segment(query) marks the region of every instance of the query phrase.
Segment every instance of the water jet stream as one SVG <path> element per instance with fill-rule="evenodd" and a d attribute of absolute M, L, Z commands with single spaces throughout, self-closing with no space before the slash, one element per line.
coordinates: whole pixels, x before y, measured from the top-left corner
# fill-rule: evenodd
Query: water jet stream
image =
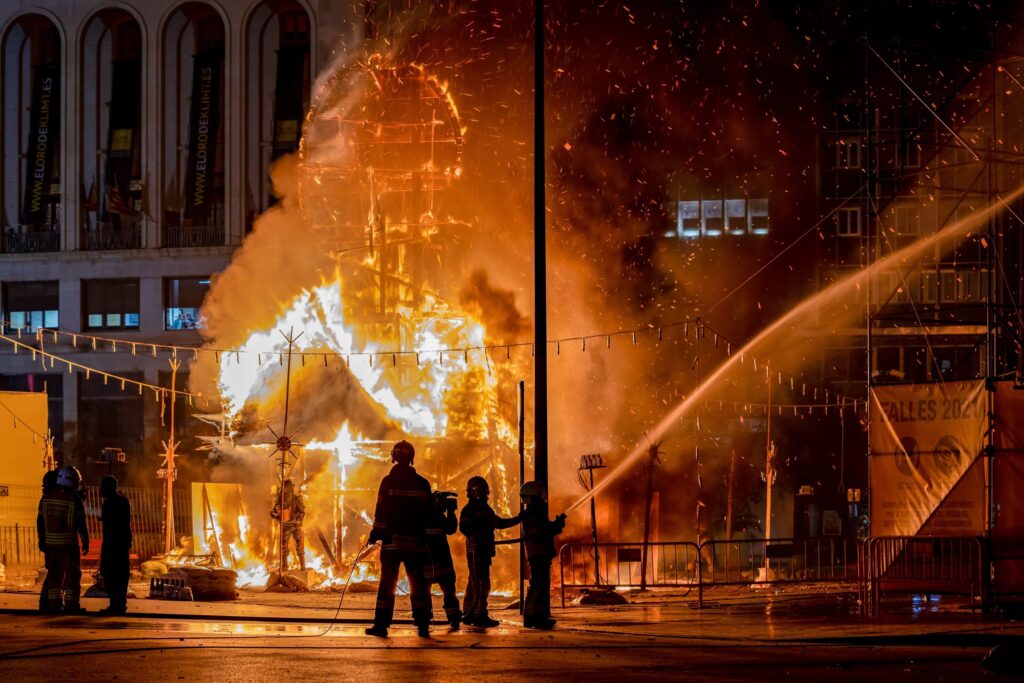
<path fill-rule="evenodd" d="M 942 247 L 963 235 L 965 228 L 969 233 L 982 224 L 1006 205 L 1021 197 L 1024 192 L 1024 184 L 1005 198 L 899 250 L 861 270 L 855 272 L 803 301 L 759 333 L 741 349 L 734 353 L 667 414 L 661 420 L 630 453 L 591 489 L 567 508 L 566 515 L 574 512 L 618 478 L 648 452 L 648 442 L 658 442 L 699 401 L 728 374 L 745 355 L 756 355 L 754 351 L 771 339 L 777 332 L 824 304 L 841 297 L 862 284 L 879 271 L 892 267 L 897 263 L 915 259 L 938 246 Z"/>

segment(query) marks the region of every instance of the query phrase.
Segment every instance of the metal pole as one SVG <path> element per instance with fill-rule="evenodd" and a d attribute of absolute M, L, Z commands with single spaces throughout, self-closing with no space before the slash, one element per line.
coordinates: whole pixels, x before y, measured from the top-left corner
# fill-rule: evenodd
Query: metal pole
<path fill-rule="evenodd" d="M 766 482 L 765 541 L 764 572 L 764 580 L 768 582 L 770 565 L 768 549 L 768 544 L 771 538 L 772 476 L 773 476 L 771 430 L 771 413 L 772 409 L 771 398 L 771 374 L 770 367 L 766 366 L 768 393 L 766 415 L 766 468 L 765 472 Z"/>
<path fill-rule="evenodd" d="M 279 477 L 279 492 L 278 490 L 280 516 L 279 520 L 280 534 L 279 561 L 279 572 L 282 576 L 287 569 L 287 542 L 284 532 L 284 520 L 285 514 L 283 486 L 286 476 L 286 470 L 288 450 L 282 450 L 280 454 L 281 463 Z M 289 434 L 288 430 L 290 394 L 290 374 L 293 346 L 295 339 L 291 328 L 286 338 L 288 342 L 286 369 L 286 381 L 285 402 L 282 433 L 287 438 Z"/>
<path fill-rule="evenodd" d="M 590 501 L 591 524 L 592 530 L 593 551 L 595 566 L 595 582 L 599 587 L 602 583 L 600 573 L 598 536 L 596 520 L 596 504 L 595 500 L 596 496 L 591 496 Z M 589 476 L 590 490 L 593 491 L 594 487 L 594 483 L 593 466 L 589 470 Z"/>
<path fill-rule="evenodd" d="M 732 531 L 733 501 L 735 470 L 737 457 L 735 448 L 733 448 L 731 454 L 727 486 L 726 523 L 726 542 L 732 541 Z"/>
<path fill-rule="evenodd" d="M 641 562 L 641 591 L 646 590 L 647 572 L 649 546 L 651 513 L 653 493 L 653 471 L 658 452 L 658 444 L 652 444 L 649 449 L 649 455 L 646 494 L 645 502 L 644 533 Z"/>
<path fill-rule="evenodd" d="M 519 380 L 517 387 L 518 409 L 518 444 L 519 466 L 519 478 L 520 488 L 525 482 L 525 381 Z M 524 611 L 524 604 L 523 600 L 525 580 L 525 546 L 520 542 L 519 547 L 519 583 L 518 587 L 519 593 L 519 609 L 521 615 Z M 520 497 L 520 515 L 523 509 L 522 499 Z"/>
<path fill-rule="evenodd" d="M 868 42 L 865 34 L 864 73 L 864 140 L 865 160 L 864 158 L 866 199 L 865 206 L 865 236 L 864 241 L 866 260 L 864 267 L 870 269 L 874 262 L 876 254 L 877 218 L 874 199 L 876 168 L 873 161 L 875 156 L 872 133 L 873 106 L 871 96 Z M 868 520 L 871 525 L 872 489 L 872 461 L 871 438 L 873 426 L 873 357 L 874 353 L 872 333 L 873 319 L 873 298 L 876 294 L 872 284 L 876 276 L 867 277 L 865 284 L 865 327 L 866 381 L 867 463 L 867 488 Z"/>
<path fill-rule="evenodd" d="M 171 383 L 170 412 L 169 439 L 166 446 L 165 481 L 165 518 L 164 523 L 165 533 L 164 546 L 165 553 L 170 553 L 175 546 L 175 535 L 173 493 L 173 484 L 175 476 L 175 419 L 176 375 L 180 365 L 179 361 L 173 358 L 168 361 L 172 370 Z"/>
<path fill-rule="evenodd" d="M 534 434 L 535 438 L 534 477 L 546 490 L 548 486 L 548 415 L 547 392 L 548 388 L 547 335 L 546 221 L 545 170 L 546 157 L 545 148 L 544 61 L 544 15 L 543 0 L 535 0 L 535 58 L 534 111 L 534 311 L 535 318 L 534 349 L 535 356 L 534 373 Z"/>

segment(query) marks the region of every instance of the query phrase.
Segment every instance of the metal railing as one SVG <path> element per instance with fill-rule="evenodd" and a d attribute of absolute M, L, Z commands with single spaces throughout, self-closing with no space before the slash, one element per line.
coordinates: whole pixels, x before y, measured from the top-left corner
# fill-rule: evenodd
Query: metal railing
<path fill-rule="evenodd" d="M 835 537 L 803 539 L 749 539 L 734 541 L 707 541 L 701 544 L 701 556 L 707 564 L 702 576 L 706 585 L 742 585 L 755 583 L 832 582 L 858 581 L 860 544 L 853 538 Z"/>
<path fill-rule="evenodd" d="M 164 552 L 164 494 L 162 489 L 131 487 L 121 487 L 120 491 L 129 499 L 132 507 L 132 516 L 133 552 L 143 560 Z M 192 525 L 191 490 L 186 488 L 174 490 L 174 511 L 176 536 L 192 536 Z M 98 543 L 102 541 L 102 529 L 100 515 L 102 503 L 98 487 L 88 487 L 85 501 L 87 526 L 91 537 Z"/>
<path fill-rule="evenodd" d="M 878 614 L 882 593 L 919 593 L 968 595 L 974 608 L 976 599 L 984 597 L 984 567 L 983 538 L 971 536 L 924 537 L 920 536 L 894 536 L 890 537 L 872 537 L 865 540 L 862 562 L 862 593 L 873 614 Z"/>
<path fill-rule="evenodd" d="M 59 227 L 36 229 L 23 226 L 19 228 L 8 227 L 3 234 L 3 253 L 40 253 L 61 251 L 61 235 Z"/>
<path fill-rule="evenodd" d="M 177 226 L 164 226 L 163 233 L 163 247 L 168 248 L 176 248 L 222 246 L 225 242 L 225 228 L 223 224 L 211 224 L 209 225 Z"/>
<path fill-rule="evenodd" d="M 133 553 L 143 561 L 164 552 L 164 524 L 163 491 L 158 489 L 123 487 L 119 490 L 128 497 L 132 507 Z M 0 527 L 0 561 L 9 566 L 43 566 L 42 554 L 38 550 L 37 530 L 34 524 L 15 524 Z M 97 550 L 102 542 L 102 526 L 101 519 L 102 501 L 98 487 L 92 486 L 86 488 L 85 506 L 86 522 L 92 547 Z M 192 535 L 191 489 L 182 488 L 174 491 L 175 530 L 178 537 Z"/>
<path fill-rule="evenodd" d="M 38 548 L 37 531 L 34 525 L 23 525 L 15 524 L 7 526 L 0 526 L 0 561 L 6 567 L 43 567 L 43 557 Z"/>
<path fill-rule="evenodd" d="M 562 605 L 565 606 L 566 589 L 606 588 L 692 587 L 698 590 L 698 604 L 703 605 L 703 588 L 715 586 L 812 582 L 855 582 L 861 577 L 861 543 L 853 538 L 786 539 L 752 539 L 733 541 L 677 542 L 649 543 L 645 573 L 642 542 L 618 543 L 598 543 L 595 559 L 595 545 L 591 543 L 572 543 L 563 545 L 559 552 Z"/>
<path fill-rule="evenodd" d="M 142 227 L 141 220 L 124 220 L 117 226 L 112 223 L 87 224 L 82 226 L 80 248 L 87 251 L 94 250 L 110 250 L 139 249 L 142 245 Z"/>
<path fill-rule="evenodd" d="M 595 545 L 591 543 L 572 543 L 563 545 L 559 551 L 562 603 L 565 607 L 565 588 L 637 587 L 687 587 L 700 586 L 700 564 L 697 560 L 700 547 L 694 542 L 679 542 L 649 543 L 647 561 L 644 569 L 643 542 L 630 543 L 600 543 L 596 545 L 597 564 L 595 568 Z"/>

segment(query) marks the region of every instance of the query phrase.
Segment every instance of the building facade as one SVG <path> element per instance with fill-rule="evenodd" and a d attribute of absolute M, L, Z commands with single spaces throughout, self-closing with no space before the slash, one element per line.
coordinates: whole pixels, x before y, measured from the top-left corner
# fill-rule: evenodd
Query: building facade
<path fill-rule="evenodd" d="M 273 202 L 267 169 L 275 158 L 296 150 L 316 74 L 359 36 L 364 22 L 357 3 L 307 3 L 302 0 L 228 0 L 224 2 L 82 2 L 41 0 L 5 3 L 0 10 L 0 227 L 0 300 L 6 336 L 14 338 L 49 328 L 125 341 L 122 352 L 134 341 L 191 346 L 201 344 L 200 305 L 212 278 L 227 265 L 257 216 Z M 0 343 L 0 388 L 46 391 L 50 398 L 50 421 L 58 458 L 88 468 L 103 447 L 122 448 L 128 454 L 130 478 L 151 479 L 168 433 L 159 402 L 92 373 L 71 371 Z M 60 337 L 45 346 L 50 352 L 101 372 L 164 386 L 171 380 L 167 354 L 112 353 L 109 344 L 95 344 L 87 338 Z M 179 428 L 188 434 L 197 427 L 187 417 Z M 186 383 L 189 356 L 176 380 Z"/>
<path fill-rule="evenodd" d="M 1011 197 L 1021 184 L 1021 152 L 1024 148 L 1024 97 L 1018 66 L 1024 45 L 1013 23 L 1001 21 L 999 4 L 969 8 L 946 2 L 923 6 L 900 3 L 875 3 L 865 10 L 866 38 L 860 72 L 850 75 L 851 86 L 839 96 L 830 127 L 818 135 L 819 214 L 831 217 L 820 245 L 819 288 L 898 253 L 901 249 L 958 223 L 965 226 L 954 244 L 940 244 L 919 258 L 901 259 L 877 271 L 847 304 L 859 312 L 857 323 L 836 324 L 824 313 L 821 326 L 824 378 L 845 395 L 865 395 L 865 383 L 935 382 L 1009 376 L 1017 368 L 1020 346 L 1021 256 L 1021 202 Z M 972 221 L 970 217 L 998 203 L 1001 209 L 982 222 Z"/>

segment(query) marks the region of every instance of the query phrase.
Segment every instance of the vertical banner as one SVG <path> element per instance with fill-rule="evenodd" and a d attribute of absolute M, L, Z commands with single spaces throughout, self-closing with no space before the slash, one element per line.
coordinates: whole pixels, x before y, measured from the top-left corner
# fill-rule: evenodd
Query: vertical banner
<path fill-rule="evenodd" d="M 111 105 L 109 111 L 107 152 L 105 170 L 106 212 L 112 220 L 123 221 L 136 215 L 136 194 L 132 194 L 132 181 L 136 172 L 137 129 L 139 125 L 141 101 L 141 60 L 137 58 L 115 59 L 112 64 Z"/>
<path fill-rule="evenodd" d="M 219 116 L 220 76 L 222 57 L 222 50 L 206 50 L 194 55 L 194 65 L 190 119 L 188 175 L 186 180 L 185 217 L 198 225 L 207 224 L 211 206 L 214 202 L 213 183 L 216 171 L 216 151 L 219 127 Z"/>
<path fill-rule="evenodd" d="M 870 428 L 871 535 L 876 536 L 955 535 L 983 534 L 985 530 L 985 468 L 981 459 L 987 423 L 987 396 L 983 380 L 929 384 L 881 386 L 872 388 L 872 420 Z"/>
<path fill-rule="evenodd" d="M 59 106 L 59 68 L 57 64 L 40 64 L 33 67 L 33 77 L 28 138 L 24 197 L 21 222 L 25 224 L 41 224 L 47 222 L 47 202 L 59 138 L 60 117 Z"/>
<path fill-rule="evenodd" d="M 282 44 L 277 53 L 277 67 L 275 85 L 273 130 L 272 135 L 272 160 L 297 149 L 304 111 L 306 75 L 306 64 L 309 48 L 307 43 L 300 44 Z"/>

